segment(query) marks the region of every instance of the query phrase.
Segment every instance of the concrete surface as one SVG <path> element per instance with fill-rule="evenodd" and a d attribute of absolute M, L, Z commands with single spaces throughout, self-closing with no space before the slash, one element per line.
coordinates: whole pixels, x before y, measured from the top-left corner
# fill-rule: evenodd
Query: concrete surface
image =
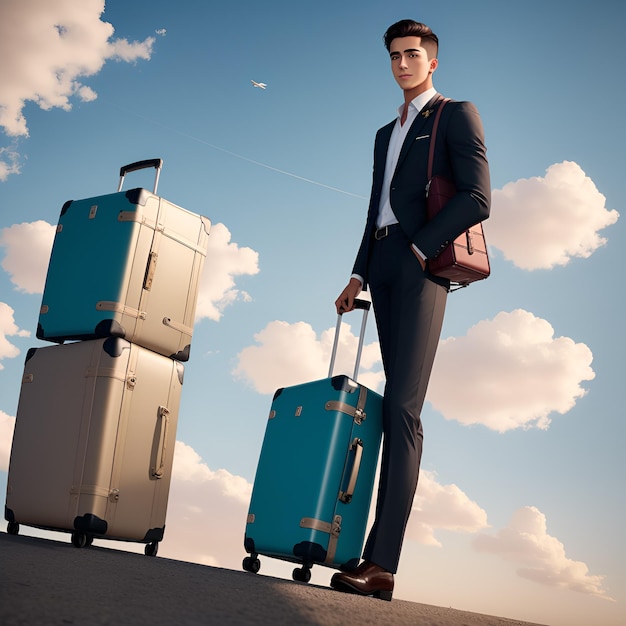
<path fill-rule="evenodd" d="M 70 624 L 95 626 L 102 625 L 179 625 L 214 624 L 222 626 L 257 624 L 312 626 L 374 625 L 395 626 L 412 624 L 422 626 L 531 626 L 526 622 L 437 607 L 394 599 L 390 602 L 335 592 L 330 589 L 266 576 L 126 552 L 97 546 L 78 549 L 67 543 L 20 535 L 12 536 L 0 531 L 0 622 L 1 626 Z"/>

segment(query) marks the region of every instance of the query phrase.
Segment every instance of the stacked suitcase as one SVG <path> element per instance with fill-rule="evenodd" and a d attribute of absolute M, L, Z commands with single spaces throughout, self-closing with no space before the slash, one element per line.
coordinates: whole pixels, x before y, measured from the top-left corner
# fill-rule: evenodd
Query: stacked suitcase
<path fill-rule="evenodd" d="M 146 555 L 155 555 L 163 537 L 184 368 L 183 362 L 188 360 L 200 277 L 206 255 L 210 221 L 156 195 L 162 160 L 156 159 L 122 166 L 117 193 L 66 203 L 62 208 L 50 260 L 36 337 L 59 344 L 29 350 L 26 358 L 10 460 L 5 510 L 9 534 L 18 534 L 20 524 L 72 533 L 72 544 L 81 548 L 98 538 L 143 542 Z M 149 167 L 156 169 L 153 193 L 143 189 L 121 190 L 126 173 Z"/>
<path fill-rule="evenodd" d="M 260 569 L 259 554 L 300 564 L 293 572 L 294 581 L 309 582 L 314 563 L 340 569 L 348 569 L 357 565 L 360 560 L 382 437 L 382 397 L 356 382 L 357 377 L 369 302 L 356 299 L 356 307 L 364 311 L 353 379 L 345 375 L 332 376 L 341 324 L 341 314 L 338 318 L 328 378 L 278 390 L 274 395 L 256 473 L 245 531 L 244 546 L 249 555 L 243 560 L 243 569 L 255 573 Z"/>

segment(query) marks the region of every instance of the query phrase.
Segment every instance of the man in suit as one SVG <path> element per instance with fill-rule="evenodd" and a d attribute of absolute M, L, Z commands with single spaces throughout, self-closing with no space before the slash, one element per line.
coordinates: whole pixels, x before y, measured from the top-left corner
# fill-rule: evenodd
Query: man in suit
<path fill-rule="evenodd" d="M 438 38 L 427 25 L 410 20 L 403 20 L 390 26 L 384 37 L 394 77 L 404 94 L 404 104 L 398 109 L 398 118 L 378 131 L 375 139 L 373 182 L 365 230 L 349 283 L 335 302 L 338 313 L 351 311 L 360 290 L 370 287 L 386 379 L 383 404 L 383 451 L 375 520 L 364 549 L 363 561 L 355 570 L 335 573 L 330 585 L 338 590 L 391 600 L 404 535 L 417 485 L 423 437 L 420 415 L 441 331 L 450 281 L 433 276 L 428 270 L 428 262 L 465 230 L 488 217 L 490 208 L 490 180 L 481 120 L 474 105 L 468 102 L 448 102 L 442 112 L 437 135 L 433 172 L 455 181 L 457 193 L 433 219 L 428 220 L 426 213 L 427 164 L 430 139 L 435 113 L 443 98 L 433 88 L 433 75 L 438 66 Z"/>

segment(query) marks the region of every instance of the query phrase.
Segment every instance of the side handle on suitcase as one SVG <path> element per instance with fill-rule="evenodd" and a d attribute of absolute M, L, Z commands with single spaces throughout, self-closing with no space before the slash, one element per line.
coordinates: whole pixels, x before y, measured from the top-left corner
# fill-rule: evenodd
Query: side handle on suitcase
<path fill-rule="evenodd" d="M 360 468 L 363 451 L 363 441 L 356 437 L 351 444 L 348 452 L 348 456 L 352 456 L 352 465 L 348 482 L 347 487 L 339 492 L 339 500 L 347 504 L 351 502 L 354 492 Z M 345 465 L 348 466 L 348 461 Z"/>
<path fill-rule="evenodd" d="M 117 192 L 121 191 L 125 177 L 127 173 L 147 168 L 154 167 L 156 171 L 153 192 L 156 196 L 160 174 L 163 164 L 163 160 L 159 158 L 155 159 L 151 159 L 139 161 L 120 167 L 120 178 Z"/>
<path fill-rule="evenodd" d="M 165 465 L 166 446 L 169 421 L 169 409 L 163 406 L 159 406 L 158 415 L 160 419 L 160 434 L 158 443 L 156 449 L 155 461 L 151 468 L 151 473 L 152 477 L 159 479 L 163 477 Z"/>
<path fill-rule="evenodd" d="M 366 325 L 367 315 L 371 305 L 370 301 L 356 298 L 354 301 L 354 308 L 363 310 L 363 314 L 356 358 L 353 379 L 356 381 L 360 364 L 362 350 L 364 339 Z M 337 319 L 335 334 L 331 357 L 328 378 L 332 377 L 335 362 L 340 330 L 341 326 L 342 314 L 339 312 Z"/>

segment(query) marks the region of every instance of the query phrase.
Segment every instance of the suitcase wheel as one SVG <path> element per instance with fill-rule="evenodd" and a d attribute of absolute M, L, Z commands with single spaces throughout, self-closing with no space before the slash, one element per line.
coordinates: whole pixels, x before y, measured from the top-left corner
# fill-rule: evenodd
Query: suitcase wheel
<path fill-rule="evenodd" d="M 260 569 L 260 561 L 256 555 L 251 555 L 253 556 L 248 556 L 243 559 L 242 567 L 246 571 L 256 574 Z"/>
<path fill-rule="evenodd" d="M 93 541 L 93 535 L 88 534 L 80 532 L 73 532 L 71 536 L 71 541 L 74 546 L 78 548 L 83 548 L 92 545 Z"/>
<path fill-rule="evenodd" d="M 151 556 L 153 557 L 157 555 L 158 549 L 158 543 L 159 542 L 155 541 L 147 544 L 146 545 L 144 549 L 144 554 L 147 556 Z"/>
<path fill-rule="evenodd" d="M 306 583 L 310 582 L 311 576 L 311 572 L 310 567 L 304 565 L 300 568 L 295 568 L 292 573 L 292 577 L 294 581 Z"/>
<path fill-rule="evenodd" d="M 10 535 L 18 535 L 19 533 L 19 524 L 15 522 L 8 522 L 7 527 L 7 533 Z"/>

